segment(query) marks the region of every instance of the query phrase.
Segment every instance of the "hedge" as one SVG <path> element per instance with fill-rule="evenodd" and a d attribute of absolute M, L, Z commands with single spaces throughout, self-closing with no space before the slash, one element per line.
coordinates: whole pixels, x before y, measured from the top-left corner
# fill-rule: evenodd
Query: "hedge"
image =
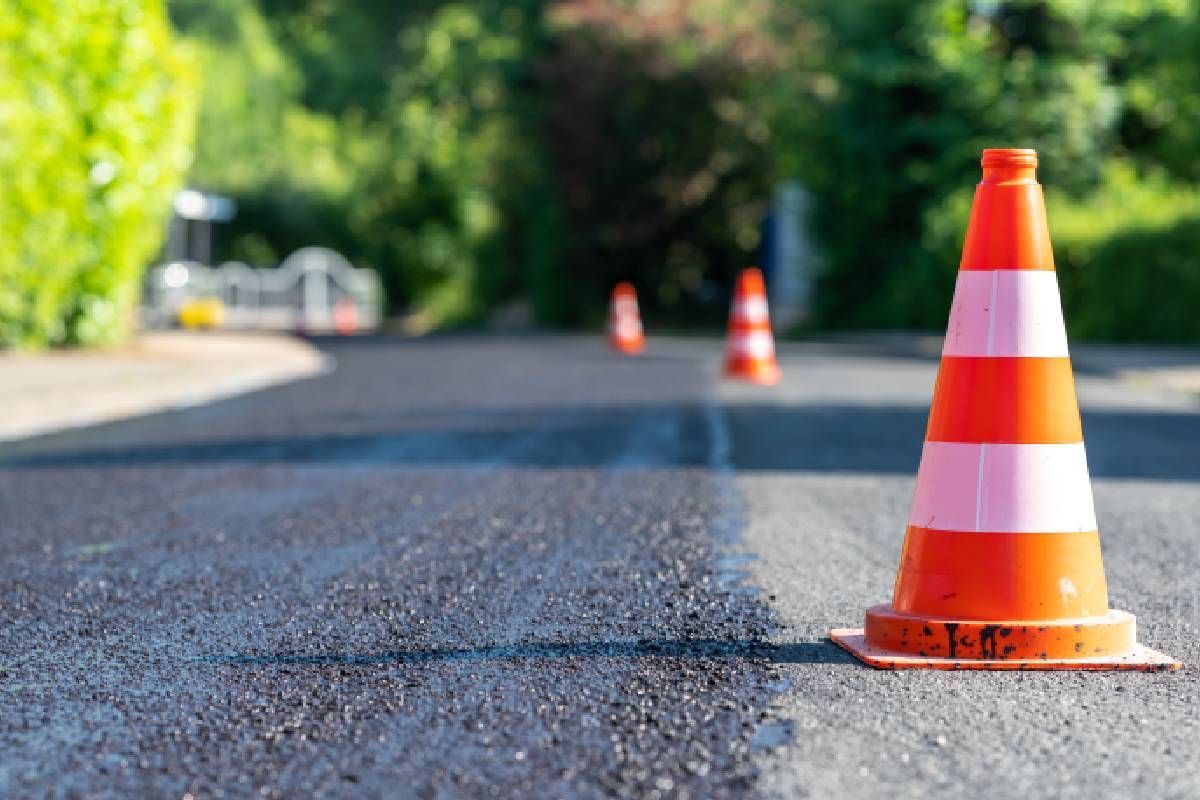
<path fill-rule="evenodd" d="M 160 0 L 60 0 L 10 0 L 0 6 L 0 218 L 0 346 L 90 345 L 117 342 L 128 333 L 136 310 L 141 271 L 160 246 L 172 197 L 190 163 L 196 86 L 188 56 L 174 44 Z"/>

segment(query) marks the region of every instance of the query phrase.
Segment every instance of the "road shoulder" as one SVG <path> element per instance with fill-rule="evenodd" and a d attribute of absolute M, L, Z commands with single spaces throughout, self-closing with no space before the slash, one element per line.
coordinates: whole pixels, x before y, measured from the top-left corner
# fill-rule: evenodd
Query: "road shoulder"
<path fill-rule="evenodd" d="M 125 348 L 103 351 L 54 351 L 43 353 L 0 353 L 0 406 L 5 412 L 0 419 L 0 441 L 13 441 L 80 426 L 102 423 L 211 401 L 318 374 L 331 368 L 331 359 L 307 343 L 293 337 L 271 334 L 159 332 L 143 334 Z"/>

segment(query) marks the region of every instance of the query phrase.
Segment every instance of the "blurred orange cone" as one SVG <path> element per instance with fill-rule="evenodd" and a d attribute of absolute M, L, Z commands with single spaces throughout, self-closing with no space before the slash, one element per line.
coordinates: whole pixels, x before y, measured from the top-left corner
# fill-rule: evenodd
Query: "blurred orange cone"
<path fill-rule="evenodd" d="M 1041 189 L 1035 178 L 1036 153 L 1030 149 L 984 150 L 983 179 L 976 189 L 892 603 L 867 610 L 865 630 L 834 629 L 831 639 L 870 665 L 885 668 L 1159 670 L 1180 668 L 1179 662 L 1136 643 L 1134 615 L 1110 609 L 1078 410 Z"/>
<path fill-rule="evenodd" d="M 358 329 L 358 311 L 357 306 L 353 300 L 348 298 L 342 298 L 335 304 L 333 312 L 333 324 L 336 333 L 343 336 L 354 334 Z"/>
<path fill-rule="evenodd" d="M 774 341 L 770 325 L 764 280 L 760 270 L 752 267 L 742 270 L 737 280 L 729 318 L 725 372 L 727 376 L 742 379 L 762 385 L 774 385 L 780 380 L 780 371 L 776 361 Z"/>
<path fill-rule="evenodd" d="M 637 354 L 642 352 L 645 344 L 636 291 L 629 282 L 621 282 L 615 286 L 612 295 L 608 323 L 608 339 L 610 346 L 620 352 L 627 354 Z"/>

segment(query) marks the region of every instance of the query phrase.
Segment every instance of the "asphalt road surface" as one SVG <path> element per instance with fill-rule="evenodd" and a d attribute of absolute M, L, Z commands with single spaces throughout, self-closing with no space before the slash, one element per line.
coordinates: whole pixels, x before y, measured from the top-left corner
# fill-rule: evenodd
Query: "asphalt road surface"
<path fill-rule="evenodd" d="M 338 362 L 332 374 L 225 402 L 0 447 L 0 797 L 460 797 L 964 797 L 1199 796 L 1200 458 L 1200 406 L 1185 396 L 1121 383 L 1097 367 L 1078 379 L 1113 605 L 1138 613 L 1141 641 L 1186 661 L 1176 674 L 888 673 L 859 666 L 825 639 L 830 628 L 859 624 L 863 610 L 890 594 L 937 361 L 905 348 L 807 344 L 784 347 L 785 383 L 770 390 L 721 383 L 718 341 L 654 341 L 644 358 L 613 356 L 592 338 L 533 337 L 339 341 L 324 345 Z"/>

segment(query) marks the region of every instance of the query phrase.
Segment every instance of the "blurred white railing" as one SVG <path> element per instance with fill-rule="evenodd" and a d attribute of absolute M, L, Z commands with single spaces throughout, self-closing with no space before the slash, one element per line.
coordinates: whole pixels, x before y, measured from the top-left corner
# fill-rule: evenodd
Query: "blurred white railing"
<path fill-rule="evenodd" d="M 192 301 L 211 298 L 219 299 L 224 307 L 222 327 L 240 329 L 298 330 L 307 333 L 349 333 L 374 330 L 379 326 L 382 316 L 382 289 L 378 275 L 373 270 L 356 268 L 336 251 L 319 247 L 306 247 L 295 252 L 274 269 L 253 268 L 241 262 L 227 262 L 214 268 L 193 261 L 176 261 L 152 267 L 145 277 L 142 307 L 142 325 L 149 328 L 169 328 L 178 322 L 180 309 Z"/>

